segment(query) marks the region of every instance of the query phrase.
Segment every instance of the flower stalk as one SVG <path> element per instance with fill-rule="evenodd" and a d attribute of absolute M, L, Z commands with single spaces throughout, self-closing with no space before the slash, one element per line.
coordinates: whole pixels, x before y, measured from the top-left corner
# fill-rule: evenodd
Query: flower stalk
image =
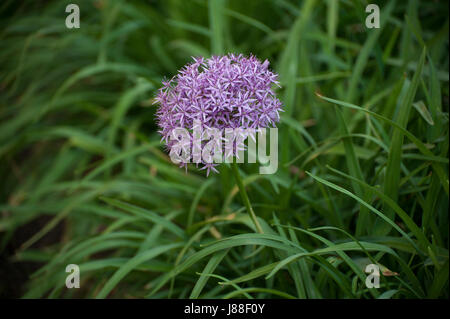
<path fill-rule="evenodd" d="M 252 207 L 243 183 L 243 181 L 239 173 L 237 163 L 232 162 L 231 166 L 232 166 L 233 173 L 237 183 L 242 200 L 243 201 L 247 211 L 251 218 L 258 232 L 259 233 L 263 234 L 263 231 L 259 223 Z"/>

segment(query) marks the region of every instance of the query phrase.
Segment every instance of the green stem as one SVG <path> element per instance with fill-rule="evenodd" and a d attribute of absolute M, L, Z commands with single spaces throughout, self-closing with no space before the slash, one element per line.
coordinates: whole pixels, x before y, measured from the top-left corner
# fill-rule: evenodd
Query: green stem
<path fill-rule="evenodd" d="M 241 196 L 241 197 L 252 220 L 258 232 L 262 234 L 264 232 L 263 231 L 260 225 L 254 212 L 250 202 L 241 177 L 238 170 L 238 166 L 237 163 L 232 163 L 231 165 Z"/>

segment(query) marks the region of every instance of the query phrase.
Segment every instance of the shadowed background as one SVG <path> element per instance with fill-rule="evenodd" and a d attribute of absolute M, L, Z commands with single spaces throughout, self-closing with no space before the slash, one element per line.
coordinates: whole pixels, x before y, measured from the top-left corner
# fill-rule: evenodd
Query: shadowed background
<path fill-rule="evenodd" d="M 448 298 L 448 22 L 448 1 L 375 1 L 381 8 L 381 29 L 365 28 L 367 0 L 247 1 L 172 1 L 22 1 L 4 0 L 0 8 L 0 297 L 163 298 Z M 282 89 L 277 91 L 285 109 L 279 128 L 279 167 L 276 175 L 258 175 L 258 164 L 239 165 L 252 204 L 263 226 L 264 235 L 257 234 L 240 198 L 229 166 L 221 165 L 219 173 L 205 178 L 205 172 L 190 166 L 187 174 L 170 162 L 156 131 L 154 97 L 163 79 L 171 78 L 193 56 L 208 56 L 230 52 L 256 55 L 261 60 L 269 59 L 271 69 L 280 74 Z M 377 262 L 383 274 L 380 289 L 366 289 L 364 267 Z M 66 264 L 79 264 L 81 271 L 81 289 L 65 288 Z M 65 8 L 68 3 L 78 3 L 81 13 L 81 29 L 67 29 Z"/>

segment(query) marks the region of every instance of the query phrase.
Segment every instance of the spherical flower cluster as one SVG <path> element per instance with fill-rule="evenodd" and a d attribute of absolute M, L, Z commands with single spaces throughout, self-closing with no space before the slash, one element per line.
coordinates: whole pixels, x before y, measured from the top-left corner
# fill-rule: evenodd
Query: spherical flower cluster
<path fill-rule="evenodd" d="M 278 76 L 268 69 L 269 63 L 267 59 L 262 63 L 254 56 L 246 57 L 242 55 L 229 54 L 224 56 L 214 56 L 208 59 L 202 57 L 194 58 L 192 63 L 185 65 L 178 74 L 168 81 L 163 81 L 163 85 L 159 90 L 154 102 L 159 104 L 157 115 L 159 132 L 169 151 L 175 143 L 170 140 L 172 130 L 182 127 L 192 131 L 195 123 L 200 123 L 202 129 L 214 128 L 223 130 L 227 128 L 258 129 L 274 126 L 280 120 L 279 113 L 282 109 L 282 104 L 273 91 L 273 85 L 279 86 Z M 215 164 L 199 161 L 205 168 L 214 170 Z M 237 152 L 236 146 L 231 152 Z M 187 163 L 182 163 L 183 167 Z"/>

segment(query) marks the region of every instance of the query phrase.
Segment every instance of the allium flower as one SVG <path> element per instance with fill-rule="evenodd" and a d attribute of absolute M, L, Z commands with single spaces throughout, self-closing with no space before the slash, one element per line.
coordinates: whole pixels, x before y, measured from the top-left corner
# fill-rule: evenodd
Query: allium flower
<path fill-rule="evenodd" d="M 157 113 L 158 123 L 163 140 L 169 152 L 175 143 L 170 140 L 172 130 L 176 128 L 184 128 L 192 132 L 195 122 L 200 124 L 203 130 L 214 128 L 223 130 L 227 128 L 258 129 L 273 126 L 280 120 L 279 111 L 283 111 L 280 100 L 276 97 L 272 87 L 279 84 L 277 75 L 268 69 L 269 63 L 267 59 L 262 63 L 254 56 L 246 57 L 242 55 L 229 54 L 225 56 L 214 56 L 209 59 L 200 58 L 193 58 L 194 62 L 186 65 L 170 81 L 163 81 L 163 87 L 159 89 L 155 102 L 160 104 Z M 195 164 L 202 164 L 205 169 L 215 171 L 216 164 L 206 163 L 202 159 Z M 236 156 L 239 145 L 224 151 Z M 192 133 L 191 136 L 191 145 L 186 146 L 192 146 Z M 187 166 L 185 162 L 180 166 Z"/>

